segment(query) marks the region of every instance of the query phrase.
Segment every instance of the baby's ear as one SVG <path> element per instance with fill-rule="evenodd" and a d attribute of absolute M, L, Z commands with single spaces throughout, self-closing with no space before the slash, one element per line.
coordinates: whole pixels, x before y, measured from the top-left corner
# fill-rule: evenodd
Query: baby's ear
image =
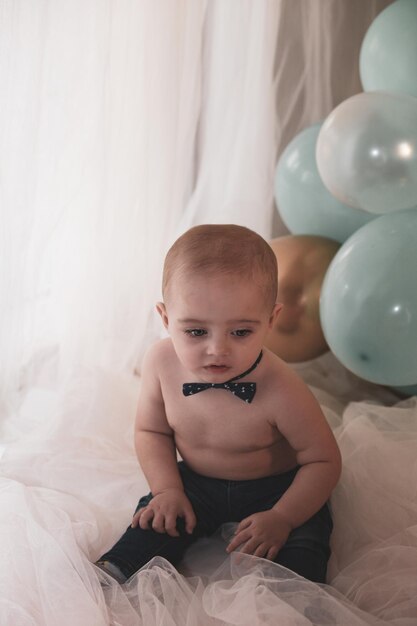
<path fill-rule="evenodd" d="M 168 317 L 165 305 L 163 302 L 157 302 L 156 307 L 157 310 L 159 314 L 166 329 L 168 329 Z"/>
<path fill-rule="evenodd" d="M 283 303 L 276 303 L 273 308 L 269 321 L 269 328 L 273 327 L 276 321 L 279 314 L 283 307 Z"/>

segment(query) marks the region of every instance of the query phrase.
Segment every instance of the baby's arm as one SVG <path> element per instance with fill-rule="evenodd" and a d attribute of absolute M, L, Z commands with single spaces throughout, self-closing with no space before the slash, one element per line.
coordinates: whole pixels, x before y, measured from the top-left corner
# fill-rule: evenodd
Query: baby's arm
<path fill-rule="evenodd" d="M 132 522 L 132 527 L 140 526 L 144 530 L 151 526 L 155 531 L 175 536 L 179 534 L 176 528 L 177 517 L 184 517 L 187 532 L 192 533 L 196 520 L 191 504 L 184 492 L 183 484 L 178 470 L 175 443 L 173 433 L 167 421 L 158 375 L 158 362 L 161 357 L 160 348 L 157 344 L 148 351 L 143 362 L 143 369 L 142 380 L 135 426 L 135 447 L 138 459 L 150 487 L 153 497 L 147 506 L 140 509 L 134 516 Z"/>
<path fill-rule="evenodd" d="M 316 513 L 327 501 L 340 476 L 341 468 L 341 459 L 340 452 L 332 432 L 315 398 L 306 385 L 291 372 L 286 375 L 287 390 L 276 421 L 277 428 L 295 450 L 297 461 L 300 467 L 292 484 L 271 510 L 251 515 L 239 524 L 235 535 L 228 547 L 228 553 L 245 543 L 241 551 L 247 553 L 268 558 L 273 560 L 285 542 L 292 529 L 300 526 Z"/>

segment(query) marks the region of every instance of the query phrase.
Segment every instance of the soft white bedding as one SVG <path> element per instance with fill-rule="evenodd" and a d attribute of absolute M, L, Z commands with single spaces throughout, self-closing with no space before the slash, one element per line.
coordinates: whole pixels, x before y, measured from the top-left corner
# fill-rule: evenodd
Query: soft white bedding
<path fill-rule="evenodd" d="M 367 624 L 416 626 L 417 615 L 417 397 L 401 400 L 394 391 L 359 381 L 338 364 L 330 353 L 312 362 L 296 367 L 318 398 L 334 430 L 342 450 L 344 466 L 342 478 L 332 498 L 335 527 L 327 586 L 317 586 L 266 560 L 236 555 L 225 558 L 222 534 L 209 541 L 203 541 L 189 551 L 179 574 L 164 560 L 157 558 L 131 579 L 124 589 L 111 581 L 91 563 L 118 538 L 130 519 L 138 498 L 147 488 L 133 452 L 132 430 L 139 379 L 103 371 L 80 372 L 63 391 L 39 385 L 28 392 L 18 412 L 8 418 L 4 434 L 6 446 L 0 459 L 0 626 L 105 626 L 162 625 L 166 626 L 223 625 L 330 625 L 351 626 Z"/>

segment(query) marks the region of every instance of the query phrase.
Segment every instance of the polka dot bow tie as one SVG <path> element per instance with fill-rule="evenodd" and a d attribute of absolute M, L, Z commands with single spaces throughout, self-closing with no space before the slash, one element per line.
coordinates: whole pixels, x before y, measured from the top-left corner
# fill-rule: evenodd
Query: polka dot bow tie
<path fill-rule="evenodd" d="M 187 383 L 183 384 L 183 394 L 187 397 L 208 389 L 226 389 L 247 403 L 251 403 L 256 392 L 256 383 L 252 382 L 243 382 L 241 383 L 233 382 L 244 377 L 253 371 L 257 366 L 261 360 L 262 356 L 262 350 L 254 364 L 247 370 L 241 374 L 223 383 Z"/>

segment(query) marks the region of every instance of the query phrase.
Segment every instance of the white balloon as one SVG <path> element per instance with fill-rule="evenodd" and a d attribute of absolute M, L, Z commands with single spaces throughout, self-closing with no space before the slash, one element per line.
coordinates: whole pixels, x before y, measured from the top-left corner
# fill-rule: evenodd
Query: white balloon
<path fill-rule="evenodd" d="M 322 180 L 331 193 L 343 203 L 377 214 L 382 214 L 397 210 L 410 208 L 417 205 L 417 98 L 408 95 L 383 92 L 370 92 L 357 94 L 343 102 L 331 112 L 324 122 L 318 136 L 316 151 L 317 166 Z"/>

